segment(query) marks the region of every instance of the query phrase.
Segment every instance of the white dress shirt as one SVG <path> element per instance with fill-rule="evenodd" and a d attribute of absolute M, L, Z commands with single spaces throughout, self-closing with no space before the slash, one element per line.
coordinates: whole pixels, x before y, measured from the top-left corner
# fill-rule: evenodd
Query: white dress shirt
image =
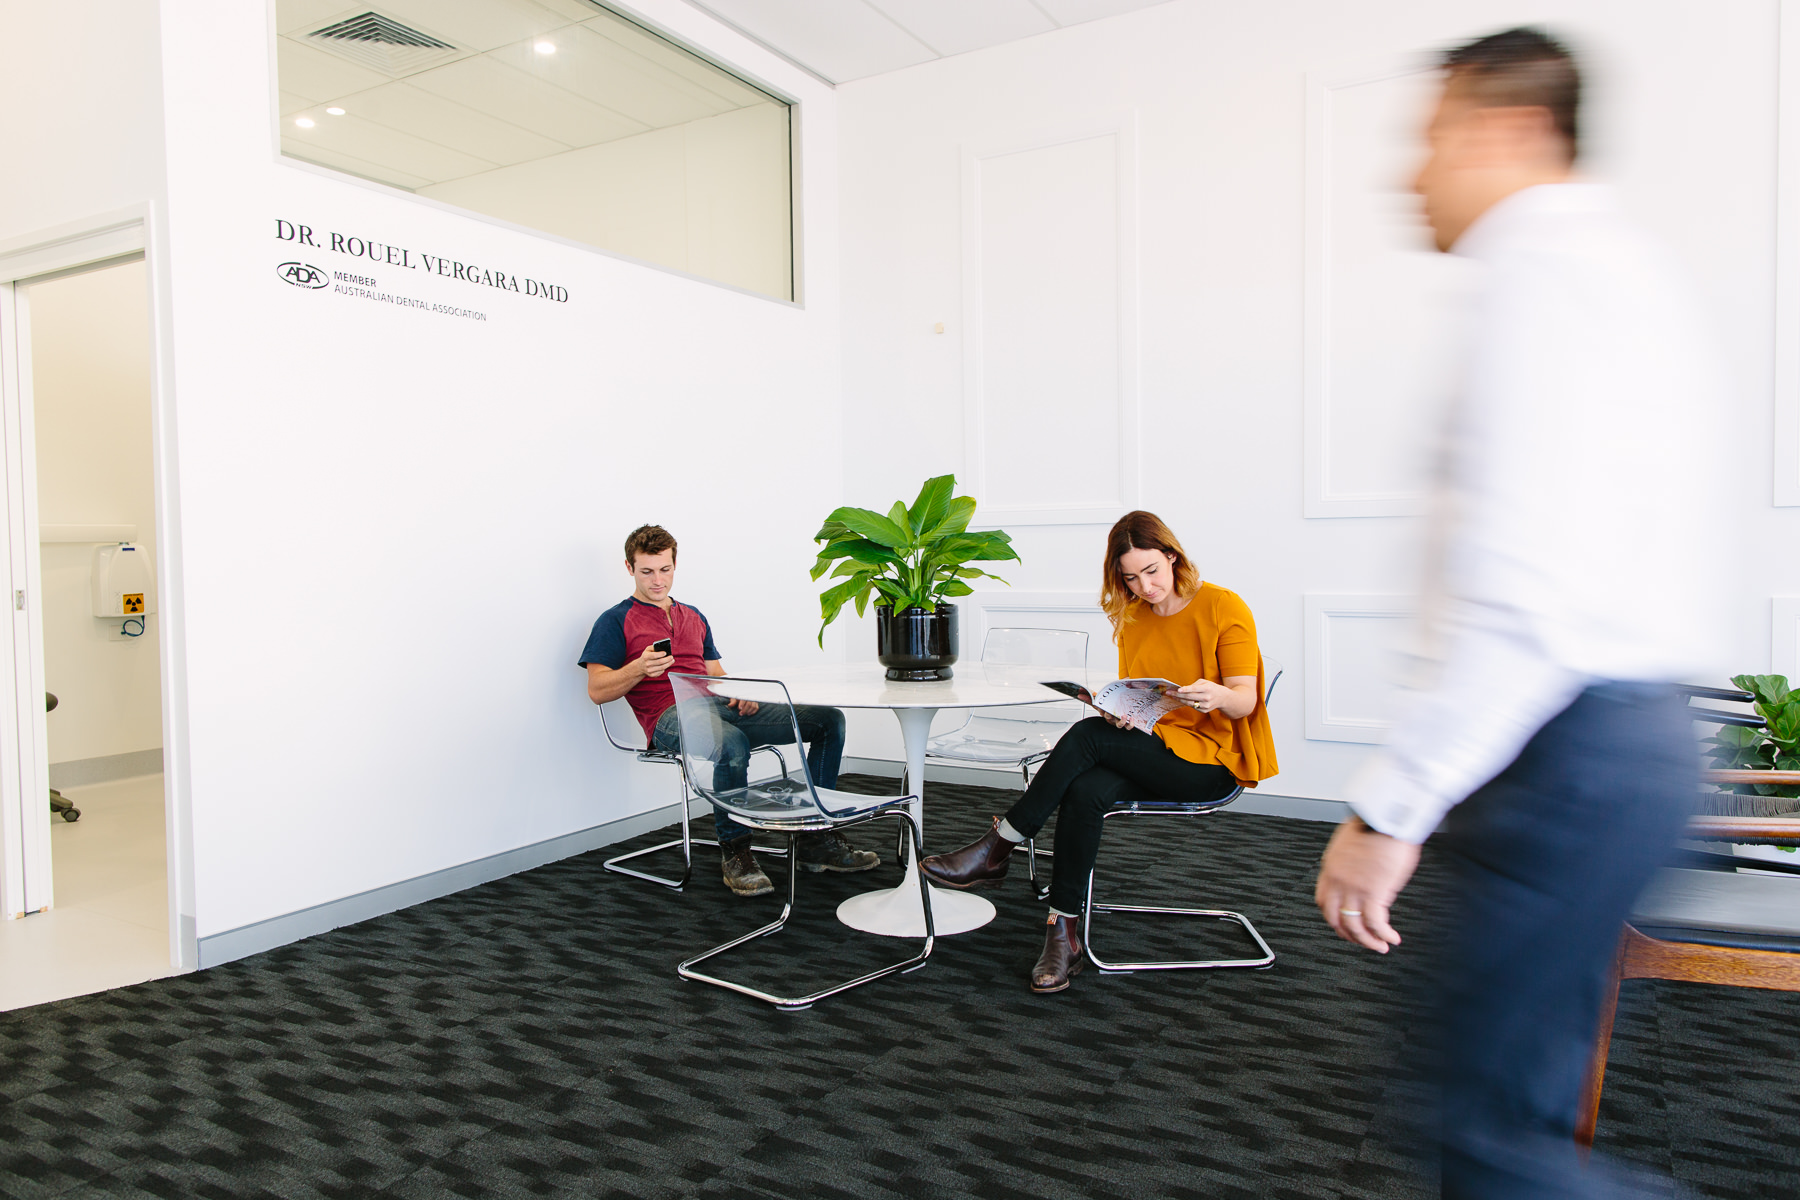
<path fill-rule="evenodd" d="M 1719 620 L 1700 553 L 1724 461 L 1720 383 L 1697 316 L 1664 257 L 1619 214 L 1608 188 L 1570 182 L 1526 189 L 1497 204 L 1474 223 L 1452 248 L 1482 269 L 1464 385 L 1447 424 L 1431 526 L 1437 544 L 1426 579 L 1419 667 L 1385 747 L 1352 782 L 1348 802 L 1368 826 L 1406 841 L 1423 842 L 1449 810 L 1506 767 L 1539 729 L 1596 681 L 1676 681 L 1713 659 Z"/>

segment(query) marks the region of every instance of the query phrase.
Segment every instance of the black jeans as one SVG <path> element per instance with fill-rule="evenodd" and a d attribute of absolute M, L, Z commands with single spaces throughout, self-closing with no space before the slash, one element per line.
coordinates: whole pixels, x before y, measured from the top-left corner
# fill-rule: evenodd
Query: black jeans
<path fill-rule="evenodd" d="M 1638 1193 L 1598 1160 L 1584 1167 L 1572 1138 L 1584 1072 L 1593 1049 L 1601 1000 L 1622 925 L 1637 895 L 1675 843 L 1698 790 L 1697 755 L 1689 712 L 1672 687 L 1607 683 L 1589 688 L 1533 737 L 1513 763 L 1452 811 L 1436 844 L 1448 853 L 1455 904 L 1433 1005 L 1438 1024 L 1443 1196 L 1448 1200 L 1622 1196 Z"/>
<path fill-rule="evenodd" d="M 1055 854 L 1049 904 L 1063 913 L 1079 913 L 1097 856 L 1103 828 L 1102 814 L 1116 803 L 1145 799 L 1208 801 L 1222 798 L 1238 786 L 1229 770 L 1216 764 L 1195 764 L 1182 759 L 1154 735 L 1118 729 L 1098 716 L 1078 722 L 1062 737 L 1006 819 L 1016 832 L 1032 838 L 1052 816 L 1060 812 L 1054 844 Z"/>

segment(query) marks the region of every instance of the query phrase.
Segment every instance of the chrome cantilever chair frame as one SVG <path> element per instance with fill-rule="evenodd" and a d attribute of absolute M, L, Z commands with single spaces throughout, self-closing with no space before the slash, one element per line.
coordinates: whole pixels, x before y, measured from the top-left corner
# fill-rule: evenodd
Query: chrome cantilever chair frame
<path fill-rule="evenodd" d="M 599 705 L 600 717 L 604 734 L 615 748 L 635 755 L 637 761 L 673 765 L 677 768 L 679 837 L 604 860 L 602 865 L 605 870 L 660 885 L 673 890 L 682 890 L 691 877 L 694 845 L 719 846 L 716 839 L 693 838 L 690 833 L 689 788 L 680 759 L 651 745 L 636 747 L 621 742 L 611 729 L 606 717 L 606 705 Z M 681 847 L 683 866 L 680 877 L 671 879 L 619 864 L 674 848 Z M 788 848 L 755 846 L 757 852 L 779 857 L 789 854 Z M 757 747 L 757 749 L 771 751 L 781 761 L 783 776 L 787 776 L 786 762 L 777 747 Z"/>
<path fill-rule="evenodd" d="M 797 838 L 804 833 L 840 830 L 894 816 L 909 835 L 916 858 L 924 857 L 920 831 L 910 807 L 916 797 L 910 794 L 889 798 L 853 797 L 876 802 L 867 807 L 833 813 L 827 808 L 802 756 L 798 782 L 787 773 L 784 758 L 782 779 L 746 784 L 745 797 L 792 797 L 803 790 L 811 808 L 783 800 L 792 813 L 775 816 L 737 806 L 692 782 L 686 758 L 701 741 L 691 740 L 684 727 L 682 761 L 683 774 L 695 791 L 729 813 L 735 820 L 756 831 L 785 834 L 789 865 L 787 891 L 782 911 L 774 921 L 681 962 L 676 969 L 679 978 L 715 985 L 768 1003 L 783 1011 L 800 1011 L 825 998 L 884 977 L 919 969 L 928 961 L 936 941 L 929 887 L 919 887 L 926 935 L 919 954 L 849 980 L 797 996 L 780 996 L 753 986 L 697 970 L 697 965 L 752 941 L 780 932 L 787 924 L 795 904 L 798 875 Z M 679 706 L 683 691 L 694 689 L 692 681 L 705 688 L 734 684 L 761 687 L 766 695 L 780 694 L 793 722 L 794 745 L 801 745 L 799 726 L 784 684 L 779 681 L 744 677 L 672 675 Z M 850 797 L 850 793 L 827 792 L 834 796 Z"/>
<path fill-rule="evenodd" d="M 1181 907 L 1098 903 L 1092 899 L 1097 868 L 1089 874 L 1082 917 L 1082 936 L 1087 958 L 1100 970 L 1107 973 L 1152 970 L 1267 968 L 1275 962 L 1274 953 L 1246 915 L 1233 911 Z M 1261 952 L 1259 956 L 1229 959 L 1146 962 L 1108 962 L 1095 953 L 1092 926 L 1095 913 L 1130 913 L 1204 917 L 1233 922 L 1241 926 Z M 1241 796 L 1245 788 L 1238 786 L 1224 797 L 1212 802 L 1190 802 L 1151 800 L 1116 806 L 1102 814 L 1102 822 L 1120 816 L 1207 816 L 1228 806 Z M 1279 665 L 1264 659 L 1264 671 L 1268 678 L 1263 702 L 1266 707 L 1284 670 Z"/>

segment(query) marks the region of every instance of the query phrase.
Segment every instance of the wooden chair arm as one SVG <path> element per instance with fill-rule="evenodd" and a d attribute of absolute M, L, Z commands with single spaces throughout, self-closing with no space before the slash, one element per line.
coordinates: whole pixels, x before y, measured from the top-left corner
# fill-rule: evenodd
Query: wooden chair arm
<path fill-rule="evenodd" d="M 1758 784 L 1791 786 L 1800 785 L 1800 771 L 1720 769 L 1702 771 L 1702 782 L 1718 784 Z"/>
<path fill-rule="evenodd" d="M 1684 836 L 1691 839 L 1719 841 L 1745 844 L 1790 845 L 1800 846 L 1800 817 L 1695 816 L 1689 819 Z M 1753 865 L 1754 860 L 1745 860 Z"/>

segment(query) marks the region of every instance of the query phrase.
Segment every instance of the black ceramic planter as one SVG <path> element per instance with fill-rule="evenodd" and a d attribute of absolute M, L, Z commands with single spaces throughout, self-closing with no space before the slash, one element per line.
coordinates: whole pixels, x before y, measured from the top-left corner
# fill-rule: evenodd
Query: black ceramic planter
<path fill-rule="evenodd" d="M 876 607 L 878 661 L 887 668 L 886 679 L 898 681 L 928 681 L 950 679 L 953 674 L 951 667 L 958 658 L 959 618 L 957 607 L 952 604 L 940 604 L 935 611 L 914 606 L 897 612 L 891 607 Z"/>

